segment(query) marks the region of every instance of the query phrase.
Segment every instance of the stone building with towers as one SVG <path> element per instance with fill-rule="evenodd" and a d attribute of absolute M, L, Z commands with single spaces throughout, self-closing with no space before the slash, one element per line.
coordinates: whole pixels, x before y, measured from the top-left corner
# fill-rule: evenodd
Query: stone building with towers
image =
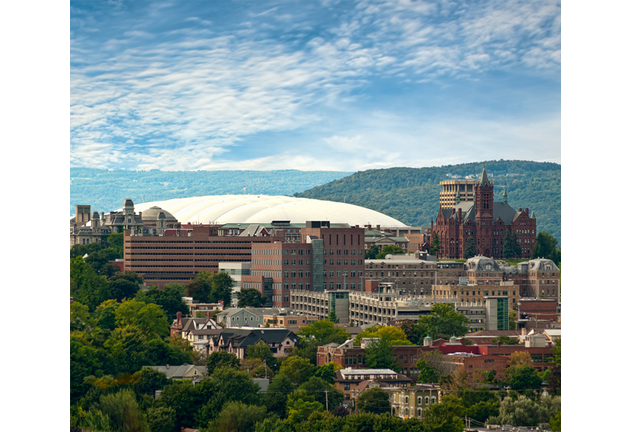
<path fill-rule="evenodd" d="M 75 210 L 75 215 L 70 221 L 70 247 L 80 244 L 100 243 L 111 234 L 121 233 L 128 229 L 133 235 L 162 235 L 166 229 L 178 229 L 182 226 L 171 213 L 159 207 L 155 206 L 136 214 L 133 201 L 129 198 L 124 201 L 122 210 L 99 214 L 96 210 L 91 214 L 91 205 L 76 205 Z"/>
<path fill-rule="evenodd" d="M 479 182 L 472 184 L 468 181 L 454 181 L 442 182 L 443 190 L 440 196 L 440 208 L 434 224 L 431 220 L 431 236 L 436 232 L 441 245 L 440 257 L 455 259 L 463 258 L 467 239 L 472 238 L 475 244 L 476 254 L 488 257 L 503 258 L 503 243 L 506 232 L 515 233 L 522 251 L 521 258 L 531 258 L 536 236 L 536 220 L 535 215 L 530 213 L 528 208 L 516 210 L 509 205 L 506 191 L 503 192 L 501 201 L 494 202 L 494 184 L 489 180 L 484 166 Z M 473 200 L 469 200 L 468 187 L 472 187 Z M 454 196 L 454 204 L 449 203 Z"/>

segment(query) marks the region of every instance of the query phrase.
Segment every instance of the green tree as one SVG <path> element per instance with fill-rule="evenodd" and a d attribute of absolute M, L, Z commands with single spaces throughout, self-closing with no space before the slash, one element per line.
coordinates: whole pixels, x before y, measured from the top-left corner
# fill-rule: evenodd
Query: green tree
<path fill-rule="evenodd" d="M 289 423 L 295 427 L 301 423 L 305 422 L 312 413 L 324 410 L 324 405 L 319 402 L 315 401 L 314 396 L 306 394 L 306 392 L 298 390 L 289 395 L 287 402 L 287 419 Z"/>
<path fill-rule="evenodd" d="M 117 327 L 133 326 L 138 328 L 142 333 L 146 339 L 158 337 L 167 337 L 170 332 L 170 326 L 168 321 L 161 306 L 154 304 L 148 304 L 133 299 L 122 302 L 115 312 Z"/>
<path fill-rule="evenodd" d="M 522 249 L 518 243 L 518 238 L 516 234 L 506 230 L 504 237 L 502 254 L 503 252 L 503 258 L 508 259 L 520 257 L 522 253 Z"/>
<path fill-rule="evenodd" d="M 391 369 L 395 371 L 400 371 L 400 366 L 395 359 L 394 352 L 394 347 L 387 336 L 384 336 L 379 339 L 370 342 L 365 349 L 366 363 L 369 368 L 382 369 Z"/>
<path fill-rule="evenodd" d="M 266 406 L 248 405 L 238 401 L 232 401 L 226 403 L 216 419 L 208 425 L 208 430 L 219 432 L 246 432 L 254 430 L 256 423 L 263 420 L 266 415 Z"/>
<path fill-rule="evenodd" d="M 561 432 L 561 413 L 559 410 L 550 420 L 550 427 L 552 432 Z"/>
<path fill-rule="evenodd" d="M 336 324 L 339 323 L 339 320 L 334 310 L 329 311 L 328 320 Z"/>
<path fill-rule="evenodd" d="M 240 361 L 238 357 L 234 354 L 223 351 L 216 351 L 207 356 L 207 374 L 211 375 L 219 368 L 224 367 L 228 367 L 238 369 L 240 365 Z"/>
<path fill-rule="evenodd" d="M 211 296 L 212 288 L 211 281 L 209 277 L 204 277 L 203 272 L 199 272 L 198 276 L 186 285 L 186 295 L 193 298 L 196 301 L 202 303 L 209 303 L 211 300 Z"/>
<path fill-rule="evenodd" d="M 105 278 L 98 275 L 90 265 L 81 257 L 77 257 L 71 260 L 70 272 L 71 282 L 71 296 L 73 296 L 74 300 L 88 306 L 90 311 L 94 311 L 99 304 L 110 298 L 109 284 Z"/>
<path fill-rule="evenodd" d="M 379 247 L 375 244 L 373 244 L 366 250 L 364 255 L 366 260 L 372 259 L 376 259 L 376 257 L 379 253 L 380 252 Z"/>
<path fill-rule="evenodd" d="M 395 346 L 400 345 L 412 345 L 412 343 L 408 340 L 405 332 L 400 328 L 393 326 L 376 325 L 367 328 L 356 336 L 354 342 L 356 345 L 360 345 L 363 338 L 378 338 L 387 337 L 391 345 Z"/>
<path fill-rule="evenodd" d="M 144 432 L 149 430 L 144 416 L 139 407 L 132 390 L 123 390 L 117 393 L 108 394 L 101 397 L 97 408 L 109 417 L 111 429 L 115 431 Z"/>
<path fill-rule="evenodd" d="M 433 350 L 428 352 L 420 353 L 420 357 L 417 362 L 417 366 L 420 374 L 418 380 L 423 383 L 439 383 L 441 378 L 451 373 L 451 367 L 442 353 L 438 350 Z"/>
<path fill-rule="evenodd" d="M 263 402 L 267 408 L 268 412 L 274 412 L 285 418 L 288 395 L 294 391 L 295 387 L 292 383 L 290 378 L 283 374 L 278 374 L 271 382 L 267 390 L 267 392 L 263 397 Z"/>
<path fill-rule="evenodd" d="M 161 406 L 154 407 L 148 407 L 146 415 L 150 432 L 174 432 L 177 419 L 175 411 L 173 408 Z"/>
<path fill-rule="evenodd" d="M 522 366 L 509 367 L 506 372 L 508 379 L 508 384 L 512 390 L 521 391 L 528 389 L 535 390 L 540 390 L 541 388 L 542 380 L 533 367 L 528 365 L 520 365 Z"/>
<path fill-rule="evenodd" d="M 429 249 L 429 254 L 434 255 L 439 259 L 440 256 L 442 251 L 442 245 L 437 233 L 438 232 L 433 232 L 432 239 Z"/>
<path fill-rule="evenodd" d="M 350 334 L 344 329 L 340 327 L 335 327 L 334 323 L 329 320 L 319 320 L 298 330 L 297 334 L 300 338 L 299 346 L 291 352 L 309 360 L 314 366 L 316 363 L 317 347 L 331 342 L 338 343 L 342 343 L 350 338 Z"/>
<path fill-rule="evenodd" d="M 296 356 L 291 356 L 282 362 L 279 373 L 289 378 L 292 384 L 299 386 L 308 380 L 315 368 L 310 361 L 302 357 Z"/>
<path fill-rule="evenodd" d="M 213 275 L 211 285 L 212 290 L 211 293 L 211 298 L 212 302 L 216 302 L 223 301 L 225 307 L 231 306 L 230 305 L 232 294 L 232 289 L 234 282 L 230 275 L 226 273 L 217 273 Z"/>
<path fill-rule="evenodd" d="M 120 233 L 113 233 L 108 236 L 106 240 L 107 247 L 112 249 L 116 255 L 116 258 L 124 258 L 124 233 L 122 232 Z"/>
<path fill-rule="evenodd" d="M 147 303 L 153 303 L 161 306 L 169 320 L 172 320 L 176 318 L 177 312 L 181 312 L 184 315 L 188 315 L 190 312 L 189 308 L 183 300 L 182 298 L 185 294 L 185 288 L 181 285 L 172 283 L 161 289 L 154 286 L 149 287 L 147 291 L 141 291 L 137 293 L 136 298 L 138 300 Z"/>
<path fill-rule="evenodd" d="M 357 399 L 357 408 L 360 412 L 378 414 L 385 414 L 391 412 L 391 406 L 389 400 L 389 394 L 379 387 L 375 387 L 361 393 Z"/>
<path fill-rule="evenodd" d="M 89 308 L 86 306 L 76 301 L 71 304 L 70 309 L 70 331 L 79 330 L 83 330 L 87 329 L 90 315 L 89 314 Z"/>
<path fill-rule="evenodd" d="M 442 338 L 447 339 L 454 335 L 457 336 L 463 336 L 468 333 L 467 320 L 465 316 L 456 312 L 453 303 L 441 303 L 432 305 L 431 312 L 428 316 L 424 316 L 419 319 L 419 323 L 426 325 L 426 333 L 430 335 L 434 338 Z"/>
<path fill-rule="evenodd" d="M 462 418 L 464 414 L 464 407 L 460 399 L 452 395 L 447 395 L 443 397 L 442 403 L 431 405 L 424 410 L 424 424 L 427 426 L 428 430 L 444 432 L 461 432 L 465 426 Z"/>
<path fill-rule="evenodd" d="M 316 401 L 320 402 L 324 407 L 328 406 L 328 410 L 331 410 L 341 404 L 344 398 L 344 394 L 334 386 L 321 378 L 312 376 L 297 389 L 306 392 L 306 394 L 313 395 Z M 328 399 L 328 405 L 326 402 Z"/>
<path fill-rule="evenodd" d="M 385 259 L 385 258 L 388 254 L 395 255 L 405 254 L 405 250 L 395 245 L 385 245 L 381 250 L 376 256 L 375 259 Z"/>
<path fill-rule="evenodd" d="M 336 374 L 335 367 L 335 363 L 331 361 L 327 364 L 316 367 L 313 371 L 312 375 L 323 379 L 331 384 L 335 383 Z"/>
<path fill-rule="evenodd" d="M 110 293 L 113 298 L 120 302 L 121 302 L 125 299 L 129 299 L 134 298 L 136 294 L 141 288 L 142 279 L 133 272 L 124 272 L 126 273 L 117 272 L 110 280 Z"/>
<path fill-rule="evenodd" d="M 467 238 L 465 242 L 463 258 L 467 259 L 470 258 L 474 257 L 476 254 L 476 246 L 474 240 L 475 239 L 471 236 Z"/>
<path fill-rule="evenodd" d="M 186 380 L 175 381 L 165 386 L 160 396 L 156 401 L 156 406 L 165 407 L 170 408 L 175 411 L 175 430 L 179 430 L 182 427 L 190 427 L 196 424 L 194 419 L 199 408 L 204 402 L 205 395 L 202 394 L 197 387 L 193 385 L 192 381 Z"/>
<path fill-rule="evenodd" d="M 146 394 L 154 397 L 156 391 L 164 388 L 170 381 L 165 374 L 151 368 L 146 367 L 136 372 L 132 376 L 133 388 L 136 394 Z"/>
<path fill-rule="evenodd" d="M 535 258 L 544 258 L 553 260 L 556 265 L 560 265 L 560 250 L 557 246 L 558 242 L 553 236 L 546 232 L 540 231 L 536 238 L 532 255 Z"/>
<path fill-rule="evenodd" d="M 241 291 L 237 293 L 238 307 L 264 307 L 266 301 L 266 297 L 261 294 L 257 289 L 250 288 L 248 289 L 241 289 Z"/>

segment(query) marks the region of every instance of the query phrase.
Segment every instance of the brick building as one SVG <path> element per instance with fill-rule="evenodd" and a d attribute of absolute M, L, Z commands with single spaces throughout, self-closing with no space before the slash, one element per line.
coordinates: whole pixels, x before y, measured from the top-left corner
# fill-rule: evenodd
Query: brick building
<path fill-rule="evenodd" d="M 480 181 L 473 184 L 474 196 L 474 201 L 462 201 L 456 196 L 455 204 L 451 207 L 441 206 L 436 218 L 435 223 L 431 222 L 431 235 L 437 233 L 441 246 L 440 256 L 447 258 L 463 258 L 467 238 L 473 238 L 477 255 L 499 258 L 503 256 L 503 242 L 506 232 L 515 233 L 519 244 L 522 250 L 522 257 L 527 258 L 531 257 L 536 235 L 536 220 L 534 214 L 529 215 L 529 209 L 513 209 L 507 202 L 507 192 L 503 192 L 503 200 L 499 202 L 494 202 L 494 184 L 489 181 L 484 167 Z"/>
<path fill-rule="evenodd" d="M 346 224 L 331 224 L 326 221 L 307 221 L 306 226 L 300 230 L 301 239 L 299 243 L 286 243 L 276 242 L 264 244 L 256 244 L 252 246 L 252 260 L 251 275 L 242 277 L 243 288 L 253 288 L 259 290 L 268 300 L 267 306 L 284 307 L 291 307 L 290 295 L 308 291 L 321 293 L 325 291 L 340 290 L 363 291 L 364 251 L 364 228 L 352 227 Z"/>
<path fill-rule="evenodd" d="M 217 227 L 206 225 L 186 225 L 179 229 L 165 229 L 163 235 L 137 235 L 132 231 L 126 230 L 124 236 L 124 270 L 136 273 L 144 279 L 145 285 L 155 285 L 162 288 L 170 283 L 187 284 L 196 277 L 200 271 L 217 272 L 219 263 L 230 262 L 246 262 L 251 260 L 252 245 L 260 243 L 270 243 L 277 239 L 267 236 L 253 237 L 231 236 L 217 236 Z"/>

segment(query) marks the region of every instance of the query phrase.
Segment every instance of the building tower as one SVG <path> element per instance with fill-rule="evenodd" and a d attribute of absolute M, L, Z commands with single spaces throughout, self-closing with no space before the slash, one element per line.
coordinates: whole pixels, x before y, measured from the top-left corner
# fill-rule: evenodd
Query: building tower
<path fill-rule="evenodd" d="M 492 248 L 494 193 L 493 185 L 489 180 L 484 166 L 479 183 L 475 185 L 475 222 L 477 226 L 476 234 L 477 240 L 477 253 L 488 257 L 493 255 L 491 253 Z"/>

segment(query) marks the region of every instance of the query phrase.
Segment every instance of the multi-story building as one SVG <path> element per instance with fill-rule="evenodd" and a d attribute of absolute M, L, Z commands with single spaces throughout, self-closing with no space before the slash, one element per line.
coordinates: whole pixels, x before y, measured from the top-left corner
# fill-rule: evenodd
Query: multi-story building
<path fill-rule="evenodd" d="M 342 391 L 344 395 L 344 403 L 352 407 L 356 407 L 356 399 L 357 395 L 356 390 L 363 382 L 368 380 L 377 381 L 388 387 L 404 388 L 411 385 L 411 379 L 390 369 L 356 369 L 350 367 L 336 371 L 335 386 L 338 390 Z"/>
<path fill-rule="evenodd" d="M 473 185 L 474 201 L 461 201 L 461 196 L 456 195 L 455 204 L 451 207 L 446 208 L 441 206 L 434 225 L 431 221 L 431 234 L 436 233 L 441 245 L 440 256 L 447 258 L 463 258 L 467 239 L 472 238 L 477 255 L 500 258 L 503 256 L 503 243 L 506 232 L 516 234 L 517 241 L 522 251 L 521 257 L 531 258 L 536 236 L 536 221 L 534 213 L 530 216 L 529 209 L 514 209 L 507 203 L 507 194 L 504 190 L 502 202 L 494 202 L 494 185 L 489 180 L 484 167 L 480 181 Z"/>
<path fill-rule="evenodd" d="M 317 365 L 321 366 L 332 362 L 342 368 L 346 368 L 363 369 L 367 368 L 365 345 L 363 342 L 360 346 L 355 346 L 352 339 L 350 339 L 342 344 L 331 343 L 318 347 L 317 356 Z M 412 345 L 401 345 L 393 347 L 393 354 L 401 368 L 401 373 L 415 381 L 419 374 L 419 370 L 416 365 L 421 353 L 435 349 L 435 348 Z"/>
<path fill-rule="evenodd" d="M 460 202 L 474 202 L 474 189 L 477 183 L 475 180 L 449 180 L 438 183 L 442 186 L 442 190 L 440 193 L 440 207 L 446 209 L 450 209 Z M 495 182 L 491 181 L 489 182 L 492 184 Z"/>
<path fill-rule="evenodd" d="M 417 384 L 402 388 L 383 388 L 390 393 L 390 403 L 392 407 L 392 415 L 405 419 L 412 418 L 422 419 L 424 410 L 434 404 L 441 403 L 442 399 L 442 390 L 438 385 L 432 384 Z"/>
<path fill-rule="evenodd" d="M 188 225 L 178 229 L 165 229 L 163 235 L 137 235 L 133 230 L 126 230 L 124 237 L 124 270 L 136 273 L 144 279 L 145 285 L 154 285 L 162 287 L 172 283 L 186 284 L 195 278 L 200 271 L 217 272 L 219 264 L 231 262 L 236 263 L 251 261 L 252 246 L 261 243 L 272 243 L 276 238 L 267 236 L 253 237 L 231 236 L 218 236 L 216 227 L 205 225 Z"/>
<path fill-rule="evenodd" d="M 242 276 L 246 276 L 251 274 L 251 262 L 230 262 L 228 263 L 219 263 L 218 266 L 219 273 L 225 273 L 231 276 L 233 282 L 232 289 L 232 295 L 230 305 L 234 307 L 238 307 L 238 293 L 240 292 L 242 284 Z"/>
<path fill-rule="evenodd" d="M 290 295 L 294 292 L 323 292 L 327 290 L 363 290 L 364 250 L 364 229 L 343 224 L 331 224 L 325 221 L 307 221 L 306 226 L 300 230 L 301 243 L 286 243 L 278 242 L 252 245 L 252 268 L 250 276 L 242 276 L 243 288 L 256 288 L 267 298 L 267 306 L 291 307 Z"/>
<path fill-rule="evenodd" d="M 381 282 L 390 282 L 395 285 L 400 294 L 425 295 L 431 295 L 431 287 L 435 282 L 438 263 L 434 261 L 429 261 L 417 259 L 413 256 L 401 255 L 393 255 L 382 259 L 373 259 L 365 261 L 365 277 L 374 280 Z"/>
<path fill-rule="evenodd" d="M 552 260 L 541 258 L 537 258 L 528 261 L 519 263 L 517 267 L 519 272 L 512 277 L 519 281 L 521 297 L 540 298 L 548 298 L 560 301 L 561 297 L 560 289 L 561 281 L 561 274 L 560 270 Z"/>

